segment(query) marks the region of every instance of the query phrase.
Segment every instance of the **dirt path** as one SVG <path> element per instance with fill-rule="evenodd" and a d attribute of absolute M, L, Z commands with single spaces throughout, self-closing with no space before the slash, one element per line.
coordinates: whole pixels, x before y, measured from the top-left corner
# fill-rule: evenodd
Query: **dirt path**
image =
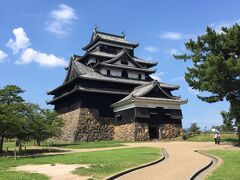
<path fill-rule="evenodd" d="M 228 145 L 224 145 L 216 146 L 215 144 L 206 142 L 157 142 L 155 143 L 133 143 L 129 145 L 132 147 L 136 147 L 143 146 L 154 147 L 165 148 L 169 156 L 167 160 L 152 166 L 147 167 L 130 173 L 120 177 L 117 179 L 124 180 L 147 180 L 145 179 L 157 180 L 161 179 L 162 180 L 185 180 L 187 179 L 200 169 L 209 163 L 211 160 L 210 158 L 194 151 L 199 150 L 222 149 L 238 149 Z"/>
<path fill-rule="evenodd" d="M 53 165 L 49 164 L 45 164 L 43 165 L 25 165 L 16 167 L 15 170 L 20 171 L 22 171 L 34 173 L 38 173 L 46 175 L 52 179 L 50 180 L 86 180 L 90 178 L 90 177 L 83 176 L 79 176 L 71 173 L 77 168 L 81 168 L 79 167 L 88 168 L 89 168 L 89 165 L 73 164 L 69 165 L 61 164 L 55 164 Z"/>

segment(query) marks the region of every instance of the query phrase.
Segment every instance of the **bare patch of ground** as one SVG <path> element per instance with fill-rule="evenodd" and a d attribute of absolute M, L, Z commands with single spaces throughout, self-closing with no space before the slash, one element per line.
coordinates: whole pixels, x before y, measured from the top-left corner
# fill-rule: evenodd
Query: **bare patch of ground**
<path fill-rule="evenodd" d="M 76 175 L 72 173 L 75 169 L 80 168 L 89 168 L 90 165 L 80 164 L 67 164 L 69 165 L 63 164 L 46 164 L 42 165 L 27 165 L 19 166 L 13 169 L 19 171 L 23 171 L 31 173 L 38 173 L 46 175 L 52 180 L 86 180 L 92 178 L 90 177 Z"/>

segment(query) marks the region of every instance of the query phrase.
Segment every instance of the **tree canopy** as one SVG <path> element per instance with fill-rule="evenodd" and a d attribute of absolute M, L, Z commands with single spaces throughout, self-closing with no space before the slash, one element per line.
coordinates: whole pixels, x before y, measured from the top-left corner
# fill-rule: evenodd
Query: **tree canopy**
<path fill-rule="evenodd" d="M 63 124 L 62 119 L 58 117 L 57 113 L 52 110 L 45 109 L 41 109 L 38 105 L 30 103 L 25 103 L 21 95 L 24 91 L 20 87 L 13 85 L 8 85 L 1 89 L 0 90 L 0 155 L 3 151 L 3 143 L 5 138 L 16 138 L 20 143 L 20 147 L 22 141 L 36 140 L 38 145 L 44 140 L 58 135 L 61 133 L 61 128 Z"/>
<path fill-rule="evenodd" d="M 196 124 L 198 123 L 192 123 L 189 128 L 188 130 L 190 134 L 195 135 L 201 134 L 200 133 L 200 127 Z"/>
<path fill-rule="evenodd" d="M 220 112 L 222 113 L 220 113 L 223 119 L 223 124 L 221 129 L 224 131 L 232 131 L 234 130 L 234 126 L 233 122 L 234 118 L 232 114 L 230 112 L 222 111 Z"/>
<path fill-rule="evenodd" d="M 220 101 L 227 100 L 230 104 L 230 109 L 231 113 L 236 120 L 238 128 L 240 128 L 240 40 L 240 27 L 238 23 L 229 28 L 225 27 L 222 28 L 222 32 L 218 33 L 213 29 L 208 26 L 204 35 L 198 36 L 196 40 L 191 39 L 185 43 L 186 49 L 190 52 L 182 55 L 175 55 L 174 58 L 182 60 L 191 60 L 193 64 L 192 67 L 188 67 L 185 74 L 185 78 L 191 88 L 201 91 L 202 92 L 207 92 L 211 95 L 208 96 L 198 95 L 198 98 L 205 102 L 212 103 Z M 240 140 L 240 133 L 239 138 Z"/>

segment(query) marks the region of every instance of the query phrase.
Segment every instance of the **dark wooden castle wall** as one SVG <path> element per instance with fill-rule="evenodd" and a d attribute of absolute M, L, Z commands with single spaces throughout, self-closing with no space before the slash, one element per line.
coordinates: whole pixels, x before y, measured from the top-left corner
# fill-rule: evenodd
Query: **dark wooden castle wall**
<path fill-rule="evenodd" d="M 80 96 L 81 102 L 81 108 L 98 109 L 99 111 L 99 116 L 102 117 L 114 117 L 113 109 L 109 106 L 112 104 L 116 102 L 125 97 L 125 95 L 116 95 L 110 94 L 92 93 L 82 92 Z"/>
<path fill-rule="evenodd" d="M 143 108 L 137 107 L 139 108 L 135 108 L 136 113 L 136 117 L 135 121 L 141 123 L 161 124 L 181 124 L 181 116 L 172 116 L 177 114 L 177 115 L 181 114 L 181 110 L 172 109 L 154 108 Z M 175 118 L 172 118 L 173 117 Z"/>

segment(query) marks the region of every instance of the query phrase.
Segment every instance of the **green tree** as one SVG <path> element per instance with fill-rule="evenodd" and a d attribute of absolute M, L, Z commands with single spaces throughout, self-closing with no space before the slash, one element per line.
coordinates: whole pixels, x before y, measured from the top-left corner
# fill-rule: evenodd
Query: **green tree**
<path fill-rule="evenodd" d="M 24 101 L 20 95 L 18 95 L 24 92 L 20 87 L 13 85 L 8 85 L 1 89 L 0 90 L 0 153 L 4 152 L 3 151 L 3 143 L 5 138 L 8 137 L 14 137 L 15 132 L 17 132 L 18 128 L 21 123 L 18 118 L 19 118 L 19 110 L 20 104 Z"/>
<path fill-rule="evenodd" d="M 222 111 L 221 110 L 221 115 L 223 119 L 223 123 L 222 128 L 223 131 L 233 131 L 234 129 L 234 127 L 233 122 L 234 118 L 230 112 Z"/>
<path fill-rule="evenodd" d="M 46 109 L 41 109 L 38 105 L 29 103 L 27 106 L 27 111 L 26 116 L 28 120 L 28 124 L 29 129 L 28 133 L 30 138 L 37 141 L 37 145 L 39 145 L 40 147 L 41 142 L 49 138 L 58 136 L 61 134 L 62 130 L 63 123 L 62 118 L 58 117 L 58 114 L 54 111 Z"/>
<path fill-rule="evenodd" d="M 186 48 L 190 54 L 177 55 L 173 56 L 177 59 L 185 60 L 192 60 L 193 66 L 187 68 L 188 71 L 185 74 L 185 78 L 191 88 L 201 91 L 202 92 L 208 92 L 209 96 L 202 96 L 198 95 L 198 98 L 205 102 L 212 103 L 225 100 L 226 99 L 230 104 L 230 111 L 236 121 L 237 127 L 240 128 L 240 40 L 240 26 L 236 24 L 229 28 L 223 27 L 221 33 L 217 33 L 214 29 L 207 27 L 206 33 L 202 35 L 197 37 L 195 41 L 191 39 L 185 43 Z M 240 132 L 239 134 L 239 144 L 240 142 Z"/>
<path fill-rule="evenodd" d="M 189 128 L 188 130 L 190 134 L 195 135 L 201 134 L 200 133 L 200 127 L 196 124 L 198 123 L 192 123 Z"/>

